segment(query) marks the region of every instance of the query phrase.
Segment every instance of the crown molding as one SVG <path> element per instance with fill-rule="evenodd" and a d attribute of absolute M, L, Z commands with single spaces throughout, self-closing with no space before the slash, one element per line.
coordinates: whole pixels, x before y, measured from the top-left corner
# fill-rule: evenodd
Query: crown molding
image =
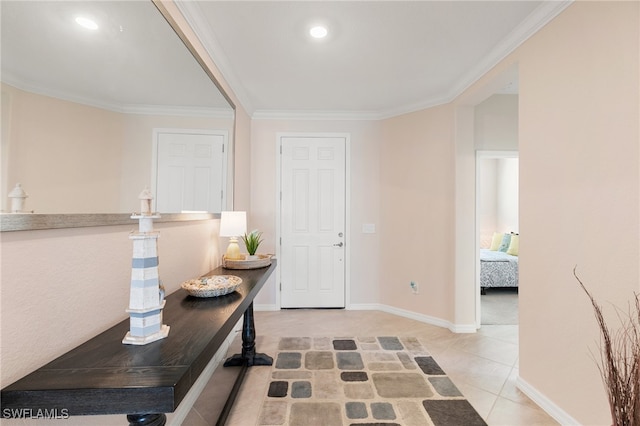
<path fill-rule="evenodd" d="M 122 107 L 121 112 L 128 114 L 153 115 L 167 115 L 174 116 L 197 117 L 213 118 L 220 119 L 234 119 L 234 112 L 232 109 L 224 108 L 202 107 L 180 106 L 137 105 L 126 105 Z"/>
<path fill-rule="evenodd" d="M 249 98 L 244 87 L 234 72 L 227 57 L 217 39 L 213 30 L 204 17 L 204 14 L 198 3 L 194 1 L 176 1 L 175 3 L 185 19 L 191 28 L 209 56 L 213 61 L 227 84 L 245 110 L 250 115 L 254 110 Z"/>
<path fill-rule="evenodd" d="M 515 28 L 510 34 L 494 47 L 490 53 L 484 57 L 484 59 L 466 73 L 463 76 L 452 88 L 446 96 L 448 102 L 452 101 L 482 77 L 529 38 L 542 28 L 568 7 L 575 0 L 562 0 L 560 1 L 545 1 L 529 14 L 526 19 Z"/>
<path fill-rule="evenodd" d="M 381 120 L 430 108 L 452 102 L 454 100 L 524 42 L 567 8 L 574 0 L 543 1 L 532 13 L 505 38 L 479 63 L 467 72 L 446 92 L 420 102 L 377 111 L 312 111 L 290 110 L 254 110 L 244 87 L 233 72 L 230 64 L 221 47 L 217 41 L 212 30 L 204 18 L 200 8 L 196 2 L 177 2 L 179 8 L 211 57 L 251 118 L 258 120 Z"/>
<path fill-rule="evenodd" d="M 39 95 L 110 111 L 117 113 L 128 114 L 153 115 L 160 115 L 202 117 L 225 119 L 234 118 L 233 110 L 222 108 L 207 107 L 160 105 L 122 104 L 105 102 L 95 99 L 75 95 L 71 93 L 22 82 L 3 73 L 2 78 L 2 83 L 9 85 L 23 91 Z"/>
<path fill-rule="evenodd" d="M 255 120 L 316 120 L 320 121 L 325 120 L 348 121 L 371 121 L 381 119 L 379 113 L 371 111 L 328 111 L 314 110 L 310 111 L 292 110 L 256 110 L 250 117 Z"/>

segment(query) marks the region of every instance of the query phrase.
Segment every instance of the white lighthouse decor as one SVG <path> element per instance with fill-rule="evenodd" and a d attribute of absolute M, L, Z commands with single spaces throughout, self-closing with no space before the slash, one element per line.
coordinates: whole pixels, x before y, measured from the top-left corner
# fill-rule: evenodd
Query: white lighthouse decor
<path fill-rule="evenodd" d="M 28 194 L 24 191 L 20 183 L 17 183 L 13 190 L 7 195 L 11 200 L 11 213 L 24 213 L 23 208 L 24 210 L 24 204 L 27 197 L 28 199 Z"/>
<path fill-rule="evenodd" d="M 139 220 L 139 230 L 131 232 L 129 237 L 133 242 L 133 253 L 129 309 L 126 310 L 130 317 L 130 330 L 123 339 L 123 344 L 144 345 L 158 340 L 167 337 L 170 327 L 163 324 L 162 310 L 165 304 L 164 295 L 164 290 L 160 283 L 158 269 L 157 240 L 160 232 L 153 232 L 153 219 L 160 218 L 160 214 L 152 213 L 151 205 L 152 195 L 147 187 L 140 193 L 141 207 L 140 214 L 134 213 L 130 218 Z"/>

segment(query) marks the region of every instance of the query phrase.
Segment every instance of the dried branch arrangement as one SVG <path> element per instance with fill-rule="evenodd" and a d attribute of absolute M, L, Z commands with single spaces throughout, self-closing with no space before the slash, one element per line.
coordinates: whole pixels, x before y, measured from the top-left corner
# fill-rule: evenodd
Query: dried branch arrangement
<path fill-rule="evenodd" d="M 630 305 L 626 313 L 616 308 L 617 314 L 620 323 L 618 328 L 612 328 L 607 325 L 600 306 L 578 277 L 574 267 L 574 275 L 582 288 L 589 298 L 593 307 L 595 316 L 599 326 L 601 335 L 599 368 L 607 393 L 612 416 L 613 426 L 640 426 L 640 294 L 634 292 L 635 300 L 635 307 Z"/>

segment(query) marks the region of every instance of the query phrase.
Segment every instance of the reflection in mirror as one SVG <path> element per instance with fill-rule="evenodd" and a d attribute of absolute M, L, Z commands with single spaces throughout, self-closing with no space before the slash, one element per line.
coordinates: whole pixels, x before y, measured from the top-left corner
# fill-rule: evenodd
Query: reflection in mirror
<path fill-rule="evenodd" d="M 231 160 L 234 119 L 234 109 L 151 1 L 4 1 L 0 3 L 1 10 L 2 146 L 1 206 L 4 213 L 11 209 L 9 193 L 19 182 L 28 195 L 24 208 L 35 213 L 131 213 L 139 207 L 138 195 L 147 185 L 157 197 L 157 174 L 168 173 L 163 180 L 173 187 L 165 197 L 174 197 L 176 193 L 193 191 L 188 171 L 195 160 L 185 166 L 186 173 L 168 172 L 158 165 L 158 156 L 180 153 L 178 145 L 157 149 L 160 134 L 197 135 L 218 135 L 217 143 L 226 143 L 224 157 L 210 171 L 221 175 L 214 179 L 222 189 L 213 189 L 226 202 L 218 202 L 221 211 L 230 206 L 233 182 L 227 175 L 226 161 Z M 75 19 L 80 16 L 92 19 L 98 28 L 90 29 L 79 25 Z M 184 210 L 204 210 L 196 205 L 173 205 L 168 212 Z"/>

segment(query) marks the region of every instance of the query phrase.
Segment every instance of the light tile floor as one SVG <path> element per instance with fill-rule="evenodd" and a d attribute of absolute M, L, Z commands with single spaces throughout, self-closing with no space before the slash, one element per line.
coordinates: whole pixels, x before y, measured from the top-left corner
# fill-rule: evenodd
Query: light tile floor
<path fill-rule="evenodd" d="M 515 381 L 518 374 L 518 329 L 516 325 L 485 325 L 475 334 L 455 334 L 446 329 L 378 311 L 314 310 L 299 309 L 270 312 L 255 312 L 255 320 L 257 335 L 256 344 L 258 352 L 274 353 L 280 337 L 319 336 L 333 337 L 374 336 L 415 336 L 424 345 L 469 401 L 490 426 L 514 426 L 555 425 L 559 424 L 516 388 Z M 256 425 L 262 403 L 269 381 L 270 367 L 251 367 L 248 372 L 227 422 L 228 426 L 249 426 Z M 219 366 L 182 425 L 199 426 L 216 424 L 211 412 L 213 401 L 225 400 L 217 395 L 216 381 L 224 374 L 223 368 Z M 229 355 L 240 351 L 239 335 L 229 351 Z"/>

